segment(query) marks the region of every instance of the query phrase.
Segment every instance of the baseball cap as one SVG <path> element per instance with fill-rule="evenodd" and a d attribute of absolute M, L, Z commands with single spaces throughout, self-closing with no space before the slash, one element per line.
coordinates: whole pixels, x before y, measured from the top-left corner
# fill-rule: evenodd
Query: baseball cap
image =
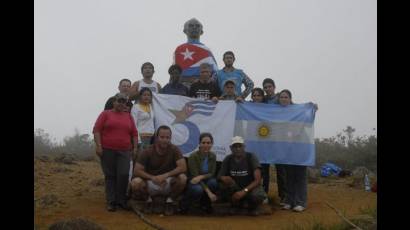
<path fill-rule="evenodd" d="M 238 144 L 236 143 L 244 144 L 244 139 L 243 138 L 239 136 L 236 136 L 232 138 L 232 139 L 231 145 Z"/>

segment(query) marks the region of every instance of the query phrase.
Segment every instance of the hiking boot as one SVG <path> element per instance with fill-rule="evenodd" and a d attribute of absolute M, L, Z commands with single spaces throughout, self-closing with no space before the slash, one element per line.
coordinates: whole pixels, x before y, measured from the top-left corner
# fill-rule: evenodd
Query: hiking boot
<path fill-rule="evenodd" d="M 258 208 L 254 208 L 256 209 L 250 209 L 248 210 L 248 214 L 252 216 L 259 216 L 260 214 L 260 212 Z"/>
<path fill-rule="evenodd" d="M 152 214 L 153 212 L 153 202 L 146 202 L 145 205 L 143 212 L 146 214 Z"/>
<path fill-rule="evenodd" d="M 164 215 L 169 216 L 174 214 L 174 209 L 175 211 L 173 203 L 171 203 L 167 202 L 165 206 L 165 208 Z"/>
<path fill-rule="evenodd" d="M 131 209 L 126 202 L 121 202 L 117 204 L 117 208 L 118 207 L 122 209 L 127 211 L 131 210 Z"/>
<path fill-rule="evenodd" d="M 115 212 L 116 210 L 116 205 L 115 207 L 114 203 L 108 203 L 106 208 L 107 210 L 107 211 L 111 212 Z"/>
<path fill-rule="evenodd" d="M 212 214 L 213 212 L 213 207 L 210 205 L 204 205 L 206 206 L 201 206 L 201 210 L 207 214 Z"/>
<path fill-rule="evenodd" d="M 290 210 L 291 209 L 291 205 L 289 204 L 284 204 L 282 208 L 284 210 Z"/>
<path fill-rule="evenodd" d="M 301 212 L 305 210 L 306 209 L 302 206 L 299 205 L 295 207 L 294 206 L 293 211 L 297 212 Z"/>

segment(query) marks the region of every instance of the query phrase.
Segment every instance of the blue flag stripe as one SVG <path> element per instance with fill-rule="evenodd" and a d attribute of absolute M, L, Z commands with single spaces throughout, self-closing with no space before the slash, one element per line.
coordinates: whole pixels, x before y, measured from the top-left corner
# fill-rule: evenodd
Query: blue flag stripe
<path fill-rule="evenodd" d="M 245 120 L 268 121 L 285 121 L 313 123 L 314 115 L 313 104 L 309 103 L 303 104 L 294 104 L 284 107 L 280 105 L 274 104 L 255 103 L 247 102 L 242 103 L 238 103 L 237 106 L 236 116 L 236 120 Z"/>
<path fill-rule="evenodd" d="M 195 108 L 193 109 L 199 109 L 210 110 L 214 110 L 216 106 L 211 106 L 197 105 L 192 106 Z"/>
<path fill-rule="evenodd" d="M 199 114 L 207 116 L 211 116 L 213 112 L 207 112 L 199 111 L 195 111 L 193 112 L 192 112 L 190 116 L 192 116 L 196 114 Z"/>
<path fill-rule="evenodd" d="M 214 102 L 200 100 L 194 101 L 193 101 L 188 104 L 195 105 L 206 105 L 214 107 L 216 107 L 217 103 L 216 105 Z"/>
<path fill-rule="evenodd" d="M 278 142 L 269 142 L 249 141 L 245 141 L 246 150 L 255 154 L 258 158 L 261 163 L 280 164 L 311 166 L 315 166 L 315 154 L 311 154 L 315 152 L 315 146 L 311 144 L 298 143 Z"/>

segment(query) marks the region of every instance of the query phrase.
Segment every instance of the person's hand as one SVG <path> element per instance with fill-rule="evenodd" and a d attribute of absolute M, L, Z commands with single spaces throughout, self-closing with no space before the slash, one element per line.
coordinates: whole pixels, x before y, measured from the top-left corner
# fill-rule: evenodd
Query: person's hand
<path fill-rule="evenodd" d="M 228 186 L 230 186 L 234 184 L 235 183 L 233 179 L 231 177 L 227 176 L 228 177 L 221 177 L 220 180 L 225 184 Z"/>
<path fill-rule="evenodd" d="M 101 145 L 97 145 L 96 148 L 96 152 L 97 156 L 101 157 L 102 155 L 103 149 L 102 151 L 102 146 Z"/>
<path fill-rule="evenodd" d="M 215 104 L 216 103 L 218 102 L 218 98 L 216 97 L 212 97 L 211 101 L 212 100 Z"/>
<path fill-rule="evenodd" d="M 215 202 L 217 200 L 217 196 L 213 193 L 212 193 L 210 190 L 207 194 L 211 202 Z"/>
<path fill-rule="evenodd" d="M 246 194 L 246 192 L 242 190 L 241 191 L 235 192 L 232 197 L 233 202 L 234 201 L 238 201 L 243 198 Z"/>
<path fill-rule="evenodd" d="M 235 101 L 241 103 L 244 101 L 243 97 L 241 96 L 237 96 L 239 97 L 236 97 Z"/>
<path fill-rule="evenodd" d="M 164 174 L 160 175 L 158 175 L 153 177 L 152 179 L 153 183 L 158 185 L 162 186 L 166 184 L 166 178 Z"/>
<path fill-rule="evenodd" d="M 199 176 L 195 176 L 197 177 L 192 178 L 190 182 L 192 183 L 190 184 L 197 184 L 201 181 L 201 177 Z"/>

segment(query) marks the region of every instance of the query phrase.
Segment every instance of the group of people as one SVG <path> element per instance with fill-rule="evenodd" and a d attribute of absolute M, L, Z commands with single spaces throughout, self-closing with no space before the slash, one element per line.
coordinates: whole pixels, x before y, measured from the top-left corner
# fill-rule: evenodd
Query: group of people
<path fill-rule="evenodd" d="M 93 128 L 96 151 L 101 160 L 101 165 L 105 178 L 105 187 L 107 210 L 114 211 L 118 208 L 128 209 L 127 199 L 137 199 L 145 202 L 144 213 L 155 212 L 155 199 L 163 198 L 165 202 L 164 214 L 171 215 L 176 212 L 185 213 L 196 207 L 207 213 L 213 213 L 212 203 L 219 201 L 230 201 L 232 214 L 245 209 L 252 215 L 258 215 L 259 211 L 258 207 L 263 203 L 268 203 L 270 164 L 260 163 L 255 154 L 246 151 L 245 140 L 239 136 L 232 137 L 230 148 L 232 153 L 221 162 L 216 161 L 216 155 L 212 152 L 213 138 L 212 133 L 201 133 L 198 142 L 198 150 L 185 159 L 178 147 L 171 143 L 172 131 L 170 127 L 165 125 L 155 129 L 152 101 L 153 93 L 178 95 L 212 101 L 216 103 L 220 100 L 233 100 L 241 104 L 250 94 L 252 103 L 275 103 L 286 107 L 293 103 L 291 92 L 287 89 L 275 94 L 276 86 L 272 78 L 263 79 L 262 88 L 255 87 L 251 78 L 242 70 L 234 67 L 235 55 L 231 50 L 223 53 L 224 68 L 215 71 L 215 65 L 205 62 L 199 65 L 198 75 L 185 77 L 183 68 L 177 62 L 169 67 L 169 82 L 163 87 L 153 79 L 154 65 L 149 62 L 142 64 L 141 69 L 142 79 L 133 83 L 128 79 L 123 79 L 119 82 L 118 93 L 108 99 Z M 281 209 L 299 212 L 305 210 L 307 201 L 307 166 L 275 164 Z M 199 44 L 199 37 L 202 33 L 202 25 L 195 19 L 191 19 L 184 26 L 184 31 L 188 37 L 188 44 Z M 193 53 L 186 49 L 185 56 Z"/>

